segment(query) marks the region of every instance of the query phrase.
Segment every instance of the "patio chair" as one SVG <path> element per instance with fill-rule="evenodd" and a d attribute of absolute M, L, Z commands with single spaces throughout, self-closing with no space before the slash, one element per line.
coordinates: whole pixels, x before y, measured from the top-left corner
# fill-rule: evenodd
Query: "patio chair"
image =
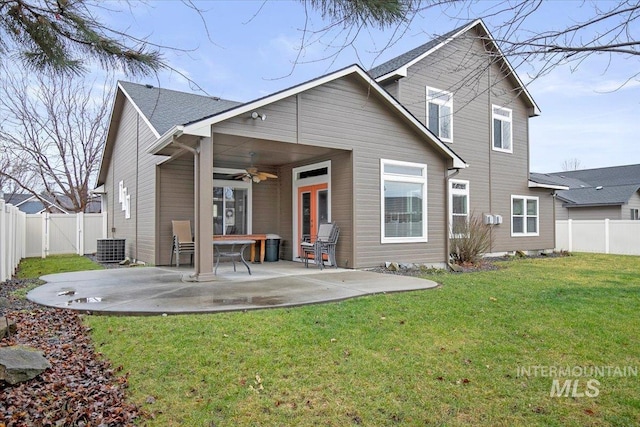
<path fill-rule="evenodd" d="M 334 223 L 327 223 L 319 225 L 318 234 L 313 242 L 309 241 L 305 241 L 301 242 L 301 250 L 305 260 L 305 265 L 308 269 L 309 254 L 313 254 L 316 264 L 322 269 L 324 266 L 324 256 L 326 255 L 328 260 L 331 265 L 337 268 L 336 254 L 335 250 L 339 234 L 339 227 Z"/>
<path fill-rule="evenodd" d="M 171 261 L 170 263 L 172 266 L 174 254 L 176 258 L 176 267 L 180 267 L 180 255 L 185 254 L 191 254 L 191 265 L 193 265 L 193 258 L 195 251 L 195 244 L 191 229 L 191 225 L 189 220 L 173 220 L 172 223 L 173 235 L 172 244 Z"/>

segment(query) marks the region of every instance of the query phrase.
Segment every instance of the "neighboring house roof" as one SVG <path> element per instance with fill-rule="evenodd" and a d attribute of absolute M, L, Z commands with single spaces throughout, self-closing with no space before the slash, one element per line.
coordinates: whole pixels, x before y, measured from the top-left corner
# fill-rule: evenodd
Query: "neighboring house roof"
<path fill-rule="evenodd" d="M 640 184 L 629 184 L 625 185 L 588 187 L 584 188 L 577 188 L 566 190 L 557 191 L 557 197 L 565 202 L 562 206 L 569 207 L 586 207 L 595 206 L 618 205 L 626 204 L 629 200 L 640 188 Z"/>
<path fill-rule="evenodd" d="M 555 192 L 558 198 L 565 202 L 562 206 L 569 207 L 584 207 L 618 205 L 626 204 L 629 200 L 640 188 L 640 164 L 619 166 L 540 174 L 532 172 L 529 180 L 567 186 L 568 189 Z"/>
<path fill-rule="evenodd" d="M 464 160 L 438 138 L 423 124 L 374 80 L 359 66 L 354 64 L 350 66 L 295 86 L 229 109 L 225 111 L 214 113 L 208 117 L 188 123 L 182 124 L 178 123 L 155 142 L 149 149 L 148 153 L 167 155 L 165 151 L 172 143 L 174 136 L 186 134 L 207 137 L 211 131 L 211 125 L 252 111 L 256 109 L 308 90 L 334 80 L 350 75 L 356 76 L 364 81 L 387 102 L 389 106 L 406 119 L 416 130 L 429 139 L 438 150 L 452 159 L 454 167 L 463 168 L 468 167 Z"/>
<path fill-rule="evenodd" d="M 46 201 L 44 203 L 32 194 L 26 193 L 10 193 L 2 195 L 5 202 L 10 204 L 19 208 L 19 210 L 28 214 L 38 214 L 47 211 L 47 210 L 59 213 L 70 213 L 54 202 L 52 196 L 44 194 L 40 196 Z M 87 213 L 97 213 L 101 212 L 101 202 L 99 197 L 92 197 L 88 202 L 84 212 Z M 69 199 L 65 196 L 60 196 L 58 197 L 64 201 Z"/>
<path fill-rule="evenodd" d="M 406 77 L 408 72 L 409 67 L 420 61 L 447 44 L 451 41 L 470 30 L 476 28 L 481 34 L 482 39 L 490 42 L 491 49 L 497 54 L 493 55 L 506 66 L 508 70 L 508 75 L 522 93 L 532 109 L 533 115 L 540 115 L 540 110 L 538 106 L 524 84 L 520 79 L 482 20 L 478 19 L 470 23 L 457 28 L 412 50 L 371 69 L 369 73 L 376 81 L 381 82 L 391 78 L 399 78 Z"/>
<path fill-rule="evenodd" d="M 119 81 L 118 85 L 146 120 L 158 137 L 177 124 L 185 124 L 231 108 L 240 104 L 239 102 L 213 97 L 161 88 L 128 82 Z"/>

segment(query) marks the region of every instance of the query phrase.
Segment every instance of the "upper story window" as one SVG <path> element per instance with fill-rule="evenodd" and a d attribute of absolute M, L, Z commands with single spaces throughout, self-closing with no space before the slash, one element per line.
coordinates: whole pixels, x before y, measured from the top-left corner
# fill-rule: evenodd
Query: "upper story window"
<path fill-rule="evenodd" d="M 427 242 L 427 165 L 421 164 L 381 159 L 381 243 Z"/>
<path fill-rule="evenodd" d="M 539 236 L 539 201 L 538 197 L 512 196 L 512 225 L 511 236 Z"/>
<path fill-rule="evenodd" d="M 429 87 L 426 88 L 427 112 L 427 127 L 437 136 L 443 141 L 452 142 L 453 106 L 453 93 Z"/>
<path fill-rule="evenodd" d="M 638 220 L 639 218 L 639 209 L 630 209 L 630 219 L 633 220 Z"/>
<path fill-rule="evenodd" d="M 511 153 L 513 152 L 512 141 L 512 110 L 503 107 L 492 105 L 493 149 L 497 151 L 501 151 Z"/>

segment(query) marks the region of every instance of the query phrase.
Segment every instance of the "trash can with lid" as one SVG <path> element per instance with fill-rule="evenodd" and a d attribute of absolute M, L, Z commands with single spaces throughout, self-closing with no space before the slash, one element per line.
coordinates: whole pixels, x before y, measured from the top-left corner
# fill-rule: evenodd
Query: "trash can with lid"
<path fill-rule="evenodd" d="M 265 244 L 265 262 L 274 262 L 279 260 L 279 248 L 281 236 L 274 234 L 267 234 L 267 238 Z"/>

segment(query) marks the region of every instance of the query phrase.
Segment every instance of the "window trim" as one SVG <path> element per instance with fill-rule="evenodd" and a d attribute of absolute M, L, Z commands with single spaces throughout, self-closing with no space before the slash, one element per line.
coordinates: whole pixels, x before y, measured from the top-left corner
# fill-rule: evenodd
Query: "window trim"
<path fill-rule="evenodd" d="M 421 243 L 428 242 L 428 226 L 427 199 L 428 193 L 427 180 L 427 164 L 408 162 L 380 158 L 380 165 L 380 240 L 381 244 L 398 243 Z M 422 200 L 422 236 L 414 237 L 385 237 L 385 201 L 384 190 L 386 181 L 413 183 L 418 183 L 423 185 Z M 389 173 L 384 173 L 385 165 L 394 165 L 418 168 L 422 169 L 422 177 Z"/>
<path fill-rule="evenodd" d="M 511 195 L 511 215 L 510 217 L 511 237 L 526 237 L 539 236 L 540 226 L 540 206 L 539 197 L 535 196 Z M 531 200 L 536 200 L 536 232 L 527 232 L 527 219 L 530 217 L 527 213 L 527 203 L 525 203 L 524 208 L 524 212 L 522 216 L 523 220 L 523 226 L 524 232 L 514 232 L 513 227 L 514 212 L 513 211 L 513 203 L 514 199 Z"/>
<path fill-rule="evenodd" d="M 456 235 L 453 234 L 453 195 L 465 195 L 467 199 L 467 203 L 466 205 L 467 209 L 466 216 L 468 222 L 470 218 L 470 181 L 467 180 L 451 179 L 449 181 L 449 219 L 450 237 L 464 237 L 460 234 Z M 454 190 L 453 185 L 457 183 L 460 184 L 465 184 L 465 190 L 455 189 Z"/>
<path fill-rule="evenodd" d="M 224 188 L 228 187 L 247 190 L 247 195 L 248 205 L 244 214 L 247 216 L 247 234 L 252 234 L 253 204 L 253 198 L 252 189 L 253 185 L 252 181 L 246 182 L 239 180 L 213 179 L 213 188 L 220 187 Z M 219 168 L 214 168 L 214 173 L 223 173 L 235 171 L 231 173 L 241 173 L 241 170 Z M 226 227 L 223 226 L 222 234 L 226 236 Z M 223 200 L 223 207 L 226 203 L 226 200 Z M 223 219 L 223 225 L 225 220 Z"/>
<path fill-rule="evenodd" d="M 453 99 L 453 93 L 449 91 L 438 89 L 430 86 L 426 86 L 425 90 L 426 98 L 426 121 L 425 123 L 427 128 L 438 137 L 441 141 L 446 142 L 452 143 L 453 141 Z M 433 103 L 439 106 L 448 106 L 451 112 L 449 124 L 450 128 L 450 138 L 445 138 L 441 136 L 440 127 L 440 122 L 438 125 L 438 133 L 429 128 L 429 103 Z M 430 91 L 440 92 L 449 96 L 449 101 L 442 101 L 437 98 L 428 96 Z"/>
<path fill-rule="evenodd" d="M 513 148 L 514 144 L 513 137 L 513 109 L 494 104 L 492 104 L 491 113 L 491 144 L 492 150 L 500 152 L 509 153 L 513 153 Z M 495 132 L 494 128 L 496 119 L 503 121 L 508 121 L 510 124 L 510 138 L 511 144 L 509 149 L 502 148 L 503 142 L 501 140 L 501 147 L 495 147 Z M 509 119 L 507 120 L 502 116 L 496 117 L 495 110 L 496 108 L 508 111 L 509 113 Z"/>

